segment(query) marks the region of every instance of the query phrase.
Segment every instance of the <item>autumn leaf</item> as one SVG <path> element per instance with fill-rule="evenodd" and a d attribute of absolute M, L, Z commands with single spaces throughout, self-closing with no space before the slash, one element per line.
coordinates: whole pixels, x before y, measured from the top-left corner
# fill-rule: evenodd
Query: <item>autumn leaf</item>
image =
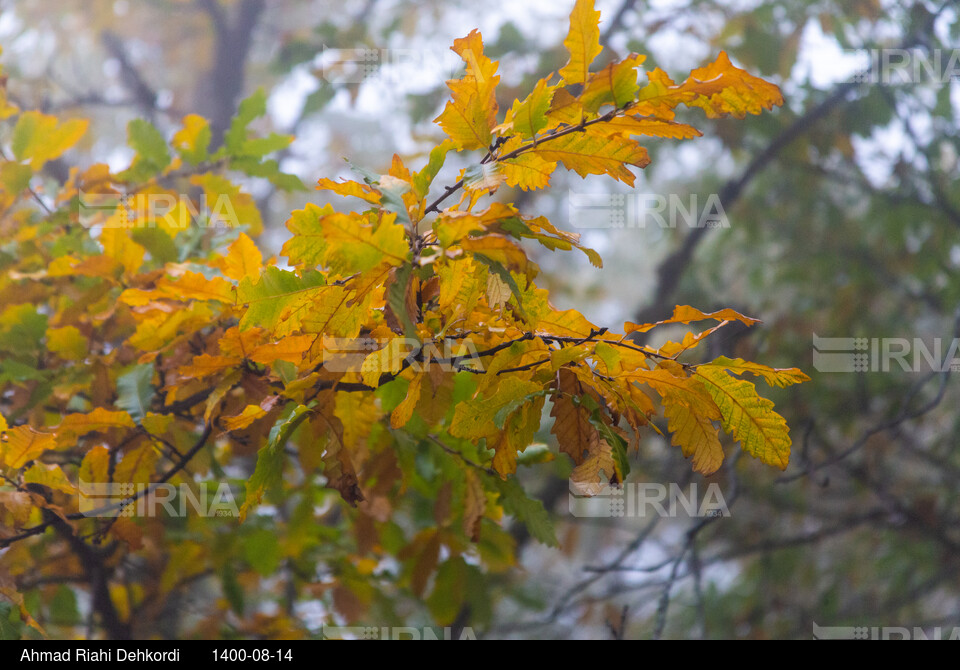
<path fill-rule="evenodd" d="M 6 440 L 0 444 L 2 448 L 2 462 L 7 468 L 17 469 L 49 450 L 54 449 L 56 445 L 55 436 L 51 433 L 37 431 L 29 426 L 17 426 L 6 431 Z"/>
<path fill-rule="evenodd" d="M 722 355 L 710 363 L 699 367 L 716 368 L 721 368 L 738 375 L 747 373 L 762 377 L 768 384 L 782 388 L 795 384 L 810 381 L 810 377 L 797 368 L 773 368 L 761 364 L 749 362 L 742 359 L 730 359 Z"/>
<path fill-rule="evenodd" d="M 56 429 L 56 439 L 58 446 L 67 446 L 80 437 L 93 432 L 104 432 L 116 429 L 135 429 L 135 424 L 129 413 L 125 411 L 112 411 L 102 408 L 97 408 L 88 413 L 76 413 L 67 415 Z"/>
<path fill-rule="evenodd" d="M 13 131 L 11 146 L 15 157 L 19 160 L 28 160 L 34 171 L 41 169 L 48 161 L 58 158 L 80 140 L 88 128 L 88 121 L 84 119 L 73 119 L 60 123 L 57 117 L 30 110 L 21 114 Z"/>
<path fill-rule="evenodd" d="M 690 406 L 678 401 L 676 396 L 667 394 L 664 398 L 664 414 L 668 421 L 668 428 L 671 434 L 671 443 L 681 447 L 684 457 L 693 458 L 693 469 L 705 475 L 713 474 L 723 462 L 723 451 L 718 437 L 719 429 L 714 425 L 710 415 L 694 411 Z"/>
<path fill-rule="evenodd" d="M 570 15 L 570 27 L 564 44 L 569 54 L 569 59 L 567 63 L 558 73 L 565 84 L 585 84 L 589 76 L 589 67 L 601 51 L 599 26 L 600 12 L 594 10 L 594 0 L 577 0 L 573 10 Z"/>
<path fill-rule="evenodd" d="M 547 85 L 547 79 L 540 79 L 529 95 L 522 101 L 516 100 L 508 111 L 504 123 L 497 128 L 503 132 L 512 131 L 528 139 L 533 137 L 547 126 L 548 122 L 547 116 L 556 86 Z M 508 153 L 509 149 L 503 150 Z"/>
<path fill-rule="evenodd" d="M 592 174 L 607 175 L 632 186 L 636 177 L 626 166 L 646 167 L 650 161 L 647 150 L 632 140 L 617 139 L 589 133 L 572 134 L 544 143 L 529 152 L 547 161 L 556 161 L 562 163 L 567 169 L 572 170 L 582 177 Z"/>
<path fill-rule="evenodd" d="M 446 82 L 452 93 L 452 100 L 448 101 L 442 114 L 435 120 L 443 129 L 460 150 L 478 149 L 485 148 L 490 142 L 497 112 L 496 89 L 500 77 L 496 74 L 497 64 L 486 57 L 480 33 L 475 29 L 467 37 L 455 40 L 452 50 L 466 62 L 466 72 L 463 78 Z"/>
<path fill-rule="evenodd" d="M 750 326 L 760 323 L 760 321 L 743 315 L 731 309 L 725 309 L 710 313 L 706 313 L 689 306 L 676 306 L 671 318 L 651 324 L 635 324 L 627 321 L 624 325 L 624 334 L 630 334 L 634 332 L 647 332 L 658 326 L 673 323 L 689 323 L 693 321 L 706 320 L 710 319 L 720 321 L 739 321 L 745 325 Z"/>
<path fill-rule="evenodd" d="M 611 63 L 601 70 L 591 75 L 579 97 L 579 101 L 585 111 L 596 112 L 605 104 L 611 104 L 616 108 L 620 108 L 633 101 L 639 88 L 638 79 L 638 69 L 645 60 L 645 56 L 633 53 L 622 60 Z"/>
<path fill-rule="evenodd" d="M 251 238 L 241 231 L 236 241 L 231 244 L 226 255 L 221 260 L 219 266 L 225 276 L 238 281 L 248 278 L 257 279 L 262 269 L 263 258 L 261 253 Z"/>
<path fill-rule="evenodd" d="M 715 368 L 697 369 L 696 375 L 702 382 L 720 410 L 723 428 L 741 443 L 741 447 L 748 453 L 765 463 L 783 470 L 788 466 L 791 441 L 788 434 L 789 430 L 785 420 L 773 410 L 773 403 L 757 394 L 755 386 L 749 382 L 733 378 L 723 371 Z"/>

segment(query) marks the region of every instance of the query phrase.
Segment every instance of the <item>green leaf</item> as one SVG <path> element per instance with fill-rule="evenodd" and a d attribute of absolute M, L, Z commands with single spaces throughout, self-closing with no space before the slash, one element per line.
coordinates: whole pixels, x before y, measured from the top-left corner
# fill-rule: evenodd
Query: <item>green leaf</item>
<path fill-rule="evenodd" d="M 49 603 L 50 622 L 59 625 L 75 625 L 80 623 L 80 616 L 77 604 L 76 594 L 72 589 L 65 585 L 60 585 L 55 592 Z"/>
<path fill-rule="evenodd" d="M 246 155 L 245 147 L 248 135 L 248 126 L 253 120 L 266 114 L 266 96 L 264 88 L 260 88 L 241 102 L 237 113 L 232 120 L 230 127 L 224 135 L 224 149 L 229 156 L 241 156 Z"/>
<path fill-rule="evenodd" d="M 599 418 L 599 410 L 590 418 L 608 444 L 611 446 L 614 463 L 618 471 L 619 481 L 624 482 L 630 471 L 630 467 L 627 454 L 627 442 L 607 424 Z"/>
<path fill-rule="evenodd" d="M 401 324 L 405 337 L 417 340 L 417 330 L 406 304 L 407 289 L 413 269 L 413 265 L 405 264 L 398 269 L 394 280 L 389 286 L 386 293 L 387 303 Z"/>
<path fill-rule="evenodd" d="M 454 149 L 454 142 L 448 139 L 446 139 L 431 150 L 428 163 L 422 170 L 414 174 L 412 179 L 413 181 L 414 192 L 420 199 L 425 198 L 434 179 L 444 164 L 447 153 Z"/>
<path fill-rule="evenodd" d="M 494 422 L 498 429 L 503 429 L 509 416 L 535 398 L 545 396 L 548 392 L 545 390 L 539 390 L 521 397 L 514 398 L 499 408 L 494 415 Z"/>
<path fill-rule="evenodd" d="M 309 407 L 291 403 L 271 429 L 266 445 L 260 449 L 254 472 L 246 484 L 245 499 L 240 510 L 240 521 L 245 521 L 249 508 L 259 503 L 267 489 L 279 485 L 281 481 L 284 461 L 284 449 L 287 441 L 292 433 L 308 415 Z"/>
<path fill-rule="evenodd" d="M 237 290 L 238 302 L 249 304 L 247 309 L 240 321 L 240 328 L 245 329 L 255 326 L 273 327 L 278 322 L 285 307 L 297 300 L 325 285 L 324 277 L 316 271 L 306 271 L 302 277 L 294 272 L 282 270 L 276 267 L 269 267 L 255 280 L 249 277 L 242 279 Z"/>
<path fill-rule="evenodd" d="M 130 371 L 118 377 L 117 382 L 118 397 L 116 403 L 117 407 L 125 411 L 139 424 L 147 413 L 156 391 L 152 385 L 154 370 L 153 362 L 135 366 Z"/>
<path fill-rule="evenodd" d="M 223 592 L 229 603 L 232 611 L 240 617 L 244 616 L 245 605 L 243 588 L 239 583 L 233 566 L 228 561 L 220 571 L 220 575 Z"/>
<path fill-rule="evenodd" d="M 19 193 L 26 189 L 33 174 L 33 171 L 30 166 L 10 161 L 3 163 L 0 167 L 0 183 L 9 194 L 14 195 Z"/>
<path fill-rule="evenodd" d="M 6 602 L 0 602 L 0 640 L 20 640 L 20 634 L 18 625 L 14 623 L 14 619 L 19 622 L 19 618 L 10 604 Z"/>
<path fill-rule="evenodd" d="M 121 178 L 135 182 L 144 181 L 153 177 L 162 172 L 170 163 L 171 159 L 166 142 L 160 132 L 151 124 L 147 121 L 142 119 L 134 119 L 127 125 L 128 144 L 137 152 L 131 167 L 119 175 Z"/>
<path fill-rule="evenodd" d="M 433 589 L 426 602 L 435 621 L 444 626 L 451 626 L 464 607 L 469 606 L 471 621 L 482 621 L 488 618 L 490 609 L 488 592 L 481 572 L 476 566 L 468 564 L 462 557 L 456 556 L 444 562 L 437 571 Z"/>
<path fill-rule="evenodd" d="M 249 564 L 261 575 L 265 577 L 276 573 L 280 566 L 282 558 L 281 549 L 274 533 L 265 527 L 254 531 L 243 539 L 244 557 Z"/>
<path fill-rule="evenodd" d="M 293 136 L 274 133 L 272 133 L 266 137 L 249 139 L 244 142 L 242 146 L 243 155 L 255 157 L 261 157 L 288 147 L 293 140 Z"/>
<path fill-rule="evenodd" d="M 179 254 L 175 242 L 166 231 L 160 228 L 137 228 L 132 231 L 132 238 L 149 252 L 153 260 L 160 264 L 178 261 Z"/>
<path fill-rule="evenodd" d="M 531 536 L 543 544 L 553 547 L 559 546 L 550 516 L 541 501 L 529 498 L 514 477 L 506 480 L 494 480 L 501 494 L 500 503 L 506 511 L 524 523 Z"/>

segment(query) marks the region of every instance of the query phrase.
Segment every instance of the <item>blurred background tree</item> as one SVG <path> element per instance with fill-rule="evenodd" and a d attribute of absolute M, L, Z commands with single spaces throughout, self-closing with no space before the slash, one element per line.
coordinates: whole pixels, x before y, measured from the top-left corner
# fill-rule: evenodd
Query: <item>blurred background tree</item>
<path fill-rule="evenodd" d="M 678 76 L 726 50 L 737 65 L 780 85 L 787 103 L 773 114 L 701 125 L 707 137 L 688 145 L 650 144 L 652 165 L 640 174 L 635 192 L 558 172 L 552 189 L 533 195 L 501 189 L 496 197 L 526 205 L 579 233 L 605 257 L 605 272 L 576 257 L 537 257 L 555 298 L 601 322 L 651 322 L 667 317 L 676 303 L 708 310 L 729 304 L 765 322 L 760 328 L 721 332 L 710 353 L 806 369 L 814 382 L 772 394 L 794 432 L 794 452 L 787 472 L 775 475 L 753 460 L 732 458 L 707 480 L 691 473 L 680 452 L 651 432 L 634 457 L 630 482 L 718 483 L 729 508 L 729 517 L 576 518 L 568 509 L 567 465 L 558 458 L 550 478 L 543 469 L 522 474 L 554 516 L 562 550 L 543 547 L 515 527 L 519 568 L 483 578 L 459 622 L 488 637 L 648 638 L 811 637 L 814 626 L 960 626 L 960 462 L 956 383 L 951 377 L 952 344 L 960 334 L 960 191 L 957 187 L 960 109 L 960 15 L 953 2 L 865 0 L 675 0 L 601 0 L 603 42 L 621 56 L 633 50 L 648 55 L 647 65 Z M 384 173 L 394 152 L 419 161 L 442 134 L 434 123 L 459 60 L 447 47 L 475 27 L 484 33 L 488 54 L 501 60 L 500 107 L 565 62 L 562 41 L 572 3 L 527 2 L 260 0 L 7 0 L 0 2 L 0 35 L 11 100 L 21 107 L 93 119 L 88 143 L 71 152 L 71 165 L 105 161 L 118 170 L 129 162 L 124 129 L 131 118 L 147 117 L 169 137 L 187 112 L 207 116 L 217 144 L 239 100 L 261 86 L 267 91 L 269 116 L 262 129 L 295 134 L 297 139 L 279 159 L 306 184 L 348 172 L 343 158 Z M 430 609 L 409 596 L 371 600 L 359 579 L 353 593 L 286 603 L 281 584 L 268 580 L 233 585 L 265 616 L 282 606 L 304 631 L 347 620 L 376 625 L 431 624 Z M 813 368 L 813 336 L 941 342 L 940 360 L 909 366 L 834 373 Z M 286 213 L 317 196 L 250 180 L 264 218 L 263 251 L 276 254 L 286 237 Z M 712 193 L 723 207 L 723 226 L 662 225 L 643 208 L 658 196 L 705 204 Z M 573 202 L 587 192 L 616 208 L 626 201 L 626 226 L 594 230 Z M 75 594 L 63 585 L 36 585 L 59 590 L 61 613 L 76 611 Z M 68 176 L 66 160 L 47 164 L 44 177 L 62 183 Z M 342 522 L 335 507 L 321 514 L 332 529 Z M 448 183 L 462 165 L 449 164 L 437 183 Z M 907 55 L 905 68 L 885 61 L 883 54 Z M 219 593 L 198 588 L 187 605 Z M 176 636 L 176 621 L 156 629 Z"/>

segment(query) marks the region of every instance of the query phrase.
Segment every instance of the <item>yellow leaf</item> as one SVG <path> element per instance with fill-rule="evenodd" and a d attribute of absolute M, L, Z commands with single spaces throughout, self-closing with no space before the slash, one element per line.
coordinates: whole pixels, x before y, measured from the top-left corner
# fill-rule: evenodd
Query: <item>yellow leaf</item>
<path fill-rule="evenodd" d="M 340 216 L 325 217 L 321 222 L 329 247 L 323 262 L 334 272 L 344 276 L 373 269 L 385 260 L 398 267 L 408 261 L 409 249 L 404 227 L 396 222 L 396 214 L 391 213 L 380 216 L 375 215 L 357 220 Z"/>
<path fill-rule="evenodd" d="M 213 315 L 208 303 L 204 302 L 193 302 L 187 307 L 176 310 L 172 313 L 158 311 L 141 320 L 137 327 L 136 332 L 126 340 L 128 344 L 144 351 L 156 351 L 164 347 L 184 331 L 201 328 L 211 322 Z"/>
<path fill-rule="evenodd" d="M 81 485 L 81 490 L 84 483 L 108 483 L 110 480 L 109 474 L 110 462 L 110 453 L 108 449 L 102 445 L 98 445 L 93 448 L 85 455 L 81 464 L 78 478 Z"/>
<path fill-rule="evenodd" d="M 183 119 L 183 128 L 174 134 L 172 145 L 182 153 L 186 159 L 196 165 L 206 158 L 207 151 L 211 138 L 209 122 L 201 116 L 194 114 L 188 114 Z"/>
<path fill-rule="evenodd" d="M 496 273 L 489 273 L 487 279 L 487 285 L 486 292 L 487 304 L 492 308 L 501 308 L 505 306 L 509 300 L 512 294 L 510 287 Z"/>
<path fill-rule="evenodd" d="M 174 417 L 170 415 L 158 414 L 151 412 L 147 412 L 141 421 L 141 424 L 146 431 L 153 435 L 163 435 L 168 431 L 173 422 Z"/>
<path fill-rule="evenodd" d="M 626 166 L 646 167 L 650 161 L 647 150 L 634 141 L 618 137 L 613 138 L 591 133 L 588 128 L 587 132 L 569 134 L 550 141 L 545 141 L 530 151 L 546 161 L 557 161 L 563 163 L 565 167 L 576 172 L 582 177 L 592 174 L 606 174 L 631 186 L 635 178 L 633 174 Z"/>
<path fill-rule="evenodd" d="M 238 358 L 227 356 L 217 356 L 206 354 L 202 354 L 194 357 L 191 363 L 180 367 L 177 372 L 184 378 L 203 378 L 234 367 L 240 364 L 242 360 Z"/>
<path fill-rule="evenodd" d="M 570 55 L 568 62 L 559 72 L 564 84 L 585 84 L 589 76 L 589 67 L 594 60 L 601 52 L 599 23 L 600 17 L 600 12 L 594 10 L 594 0 L 577 0 L 575 6 L 570 15 L 570 27 L 564 43 Z"/>
<path fill-rule="evenodd" d="M 60 124 L 55 116 L 46 115 L 36 111 L 27 111 L 21 115 L 13 131 L 12 140 L 12 148 L 17 160 L 29 160 L 32 168 L 37 171 L 48 161 L 57 158 L 77 143 L 87 130 L 88 121 L 84 119 L 71 119 Z"/>
<path fill-rule="evenodd" d="M 294 236 L 283 245 L 281 255 L 289 258 L 291 265 L 309 268 L 325 265 L 341 277 L 370 270 L 385 260 L 398 266 L 406 262 L 409 252 L 405 230 L 402 225 L 398 224 L 394 213 L 369 216 L 355 213 L 345 214 L 333 211 L 329 205 L 321 209 L 309 203 L 304 210 L 295 210 L 286 225 Z"/>
<path fill-rule="evenodd" d="M 420 398 L 422 381 L 425 373 L 419 372 L 411 381 L 408 387 L 406 396 L 402 402 L 395 408 L 391 414 L 391 426 L 395 429 L 401 428 L 409 421 Z"/>
<path fill-rule="evenodd" d="M 690 306 L 676 306 L 671 318 L 651 324 L 635 324 L 631 322 L 624 322 L 624 333 L 628 335 L 634 332 L 646 332 L 658 326 L 673 323 L 689 323 L 693 321 L 712 319 L 718 321 L 739 321 L 750 327 L 761 322 L 757 319 L 747 317 L 731 309 L 725 309 L 710 313 L 705 313 Z"/>
<path fill-rule="evenodd" d="M 307 296 L 292 304 L 282 315 L 281 320 L 289 320 L 294 318 L 293 313 L 301 312 L 296 320 L 303 332 L 314 334 L 313 340 L 316 344 L 317 335 L 345 339 L 354 338 L 358 335 L 363 322 L 367 319 L 369 313 L 363 308 L 364 300 L 358 301 L 355 292 L 340 286 L 331 286 L 313 295 Z"/>
<path fill-rule="evenodd" d="M 490 143 L 498 109 L 495 90 L 500 77 L 496 75 L 497 63 L 484 56 L 482 38 L 478 31 L 474 30 L 466 37 L 455 40 L 452 49 L 468 64 L 463 79 L 447 81 L 447 85 L 452 90 L 452 100 L 447 102 L 445 109 L 436 120 L 459 149 L 485 149 Z"/>
<path fill-rule="evenodd" d="M 667 119 L 673 119 L 675 107 L 680 104 L 703 108 L 709 118 L 716 118 L 730 114 L 743 119 L 747 113 L 758 114 L 767 109 L 784 104 L 778 87 L 733 66 L 725 52 L 721 52 L 715 62 L 704 67 L 693 70 L 684 84 L 676 85 L 668 75 L 658 68 L 648 73 L 649 84 L 640 91 L 637 97 L 638 103 L 634 108 L 635 113 Z"/>
<path fill-rule="evenodd" d="M 187 271 L 180 277 L 174 280 L 164 277 L 156 282 L 157 289 L 172 298 L 185 302 L 189 300 L 216 301 L 233 305 L 236 301 L 235 293 L 233 286 L 223 278 L 215 277 L 208 279 L 200 273 Z"/>
<path fill-rule="evenodd" d="M 343 427 L 342 443 L 345 450 L 350 450 L 357 446 L 370 432 L 375 423 L 379 420 L 380 412 L 373 399 L 372 394 L 364 393 L 336 393 L 334 415 L 341 423 Z M 341 458 L 348 458 L 348 454 L 344 454 Z"/>
<path fill-rule="evenodd" d="M 364 383 L 372 387 L 378 387 L 381 374 L 395 374 L 400 371 L 404 359 L 412 353 L 410 345 L 405 338 L 393 338 L 383 348 L 368 355 L 362 363 L 360 371 Z"/>
<path fill-rule="evenodd" d="M 472 470 L 468 468 L 465 472 L 466 481 L 464 497 L 463 529 L 465 534 L 473 542 L 477 542 L 480 537 L 481 521 L 486 509 L 486 496 L 480 477 Z"/>
<path fill-rule="evenodd" d="M 739 358 L 733 359 L 721 356 L 710 363 L 699 367 L 722 368 L 739 375 L 747 373 L 763 377 L 768 384 L 784 388 L 793 384 L 810 381 L 810 377 L 797 368 L 782 369 L 772 368 L 761 364 L 749 362 Z"/>
<path fill-rule="evenodd" d="M 732 377 L 723 370 L 715 368 L 697 369 L 696 374 L 714 400 L 722 416 L 722 427 L 738 440 L 745 451 L 765 463 L 784 470 L 788 466 L 791 442 L 788 427 L 784 418 L 775 412 L 771 401 L 758 395 L 755 387 L 752 383 Z"/>
<path fill-rule="evenodd" d="M 50 433 L 39 432 L 28 426 L 18 426 L 6 431 L 7 441 L 0 443 L 3 447 L 2 456 L 2 462 L 11 469 L 18 469 L 44 452 L 55 448 L 55 436 Z"/>
<path fill-rule="evenodd" d="M 679 403 L 712 420 L 720 418 L 720 414 L 711 397 L 697 380 L 687 376 L 681 372 L 675 374 L 661 367 L 654 370 L 639 369 L 622 373 L 624 378 L 648 385 L 653 389 L 667 402 Z M 660 366 L 667 362 L 663 361 Z"/>
<path fill-rule="evenodd" d="M 223 425 L 230 431 L 246 428 L 255 421 L 265 416 L 267 412 L 257 405 L 247 405 L 242 412 L 238 415 L 222 418 Z"/>
<path fill-rule="evenodd" d="M 466 252 L 481 255 L 491 260 L 496 261 L 508 269 L 518 271 L 525 271 L 528 261 L 527 257 L 523 249 L 506 237 L 498 234 L 490 234 L 475 238 L 466 238 L 460 241 L 459 246 Z"/>
<path fill-rule="evenodd" d="M 671 444 L 680 446 L 685 457 L 693 457 L 693 469 L 705 475 L 713 474 L 723 462 L 723 451 L 718 436 L 719 429 L 715 427 L 709 418 L 676 401 L 676 396 L 664 396 L 664 414 L 668 421 L 668 428 L 672 435 Z"/>
<path fill-rule="evenodd" d="M 226 331 L 222 337 L 218 340 L 218 347 L 223 355 L 241 359 L 246 358 L 266 337 L 266 333 L 263 329 L 257 328 L 252 328 L 241 331 L 238 327 L 234 326 Z"/>
<path fill-rule="evenodd" d="M 92 432 L 105 432 L 115 428 L 136 428 L 135 423 L 129 414 L 124 411 L 112 411 L 101 408 L 97 408 L 89 413 L 78 413 L 67 415 L 56 429 L 56 439 L 58 446 L 70 446 L 77 438 Z"/>
<path fill-rule="evenodd" d="M 148 484 L 154 471 L 159 455 L 153 444 L 150 440 L 143 440 L 139 446 L 125 454 L 123 458 L 116 466 L 114 473 L 114 481 L 122 483 Z"/>
<path fill-rule="evenodd" d="M 765 109 L 770 109 L 783 104 L 783 98 L 778 87 L 733 66 L 726 52 L 721 51 L 716 61 L 706 66 L 693 70 L 681 89 L 696 96 L 686 105 L 702 107 L 710 118 L 717 118 L 729 114 L 742 119 L 748 114 L 759 114 Z"/>
<path fill-rule="evenodd" d="M 298 336 L 287 336 L 277 342 L 264 344 L 257 347 L 249 356 L 250 360 L 263 364 L 270 364 L 279 360 L 298 363 L 303 359 L 303 354 L 309 349 L 316 339 L 313 335 L 300 335 Z"/>
<path fill-rule="evenodd" d="M 223 225 L 229 227 L 234 227 L 244 225 L 249 226 L 250 235 L 259 236 L 263 229 L 262 217 L 254 199 L 251 194 L 242 192 L 240 186 L 235 185 L 223 176 L 211 173 L 197 175 L 190 177 L 190 183 L 203 189 L 207 207 L 210 218 L 214 225 Z"/>
<path fill-rule="evenodd" d="M 535 153 L 529 151 L 512 158 L 498 161 L 497 166 L 507 185 L 525 190 L 534 190 L 548 187 L 551 176 L 557 167 L 557 161 L 547 160 Z M 503 156 L 508 154 L 521 146 L 523 140 L 518 136 L 514 136 L 503 146 Z"/>
<path fill-rule="evenodd" d="M 322 264 L 327 249 L 326 238 L 320 224 L 320 218 L 335 214 L 333 208 L 329 203 L 322 208 L 308 202 L 303 210 L 293 210 L 286 226 L 292 235 L 284 244 L 279 255 L 288 258 L 291 266 L 313 268 Z"/>
<path fill-rule="evenodd" d="M 450 314 L 467 314 L 471 313 L 486 290 L 487 269 L 480 263 L 468 258 L 454 262 L 441 264 L 437 271 L 440 278 L 440 292 L 438 303 L 441 313 Z"/>
<path fill-rule="evenodd" d="M 103 247 L 105 256 L 113 259 L 122 265 L 127 274 L 133 275 L 141 267 L 146 252 L 145 248 L 131 239 L 128 230 L 110 227 L 105 227 L 102 232 L 99 240 Z"/>
<path fill-rule="evenodd" d="M 612 449 L 607 440 L 599 439 L 589 454 L 570 474 L 570 482 L 576 491 L 581 495 L 597 495 L 609 484 L 621 484 Z"/>
<path fill-rule="evenodd" d="M 329 190 L 342 196 L 353 196 L 364 200 L 373 204 L 379 204 L 381 200 L 382 195 L 368 185 L 353 181 L 335 182 L 327 178 L 323 178 L 318 181 L 317 190 Z"/>
<path fill-rule="evenodd" d="M 227 255 L 219 259 L 219 267 L 227 277 L 238 281 L 248 277 L 255 279 L 259 277 L 262 267 L 262 254 L 250 237 L 241 232 L 237 239 L 229 247 Z"/>
<path fill-rule="evenodd" d="M 689 125 L 672 121 L 632 115 L 616 116 L 609 121 L 591 126 L 591 132 L 598 134 L 630 136 L 649 136 L 676 139 L 687 139 L 702 136 L 700 131 Z"/>
<path fill-rule="evenodd" d="M 531 293 L 525 294 L 523 307 L 536 331 L 547 334 L 565 337 L 585 337 L 598 329 L 576 310 L 571 310 L 558 311 L 549 303 L 547 290 L 536 288 Z"/>
<path fill-rule="evenodd" d="M 46 331 L 47 343 L 47 348 L 66 360 L 72 360 L 76 361 L 84 359 L 90 352 L 89 342 L 75 326 L 67 326 L 62 328 L 50 328 Z"/>

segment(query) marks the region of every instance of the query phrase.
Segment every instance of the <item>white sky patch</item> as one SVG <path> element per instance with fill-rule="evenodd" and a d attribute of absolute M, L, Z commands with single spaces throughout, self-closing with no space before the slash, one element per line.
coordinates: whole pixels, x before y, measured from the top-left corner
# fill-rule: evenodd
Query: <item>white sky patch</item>
<path fill-rule="evenodd" d="M 825 35 L 818 21 L 808 21 L 802 34 L 797 59 L 790 78 L 794 82 L 808 79 L 817 89 L 824 89 L 841 82 L 850 81 L 856 73 L 863 70 L 869 65 L 870 57 L 868 50 L 854 50 L 842 49 L 833 37 Z"/>
<path fill-rule="evenodd" d="M 308 66 L 298 66 L 292 70 L 290 74 L 275 87 L 270 96 L 267 103 L 269 116 L 278 127 L 290 129 L 296 121 L 300 114 L 307 97 L 319 87 L 316 79 L 310 72 Z"/>
<path fill-rule="evenodd" d="M 116 173 L 126 169 L 130 166 L 135 155 L 134 150 L 126 146 L 115 146 L 107 156 L 106 161 L 110 169 L 110 173 Z"/>

